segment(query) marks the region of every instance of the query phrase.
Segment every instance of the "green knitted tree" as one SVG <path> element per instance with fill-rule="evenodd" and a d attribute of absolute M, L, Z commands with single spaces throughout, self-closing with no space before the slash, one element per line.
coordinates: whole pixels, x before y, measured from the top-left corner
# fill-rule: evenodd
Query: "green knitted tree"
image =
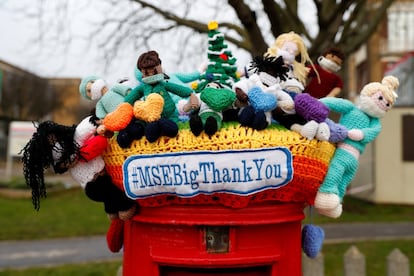
<path fill-rule="evenodd" d="M 208 34 L 208 45 L 209 43 L 207 54 L 209 60 L 207 68 L 205 72 L 200 75 L 200 81 L 196 89 L 199 93 L 199 91 L 203 90 L 206 85 L 211 82 L 217 82 L 221 84 L 231 88 L 233 83 L 239 80 L 237 72 L 236 59 L 232 54 L 224 40 L 224 35 L 217 30 L 219 24 L 215 21 L 210 21 L 208 24 L 209 33 Z"/>

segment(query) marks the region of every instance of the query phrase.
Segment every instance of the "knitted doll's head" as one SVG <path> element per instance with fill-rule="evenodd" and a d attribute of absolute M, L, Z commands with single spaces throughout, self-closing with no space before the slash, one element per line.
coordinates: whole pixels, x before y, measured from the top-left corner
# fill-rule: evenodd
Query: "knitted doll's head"
<path fill-rule="evenodd" d="M 52 121 L 45 121 L 36 126 L 37 129 L 30 140 L 25 146 L 22 151 L 23 173 L 27 184 L 32 190 L 32 200 L 34 207 L 38 210 L 40 206 L 40 197 L 46 197 L 46 189 L 44 181 L 44 170 L 53 166 L 55 173 L 62 173 L 66 171 L 73 161 L 74 156 L 77 156 L 79 152 L 79 148 L 73 139 L 75 130 L 75 126 L 66 126 L 60 125 Z"/>
<path fill-rule="evenodd" d="M 339 48 L 333 47 L 322 53 L 324 54 L 317 59 L 318 63 L 321 67 L 330 72 L 338 72 L 341 68 L 342 63 L 345 57 L 344 53 Z"/>
<path fill-rule="evenodd" d="M 153 84 L 163 80 L 164 79 L 164 75 L 161 64 L 161 60 L 157 52 L 153 50 L 151 50 L 140 55 L 137 62 L 137 67 L 142 74 L 142 82 L 149 84 Z"/>
<path fill-rule="evenodd" d="M 87 76 L 82 79 L 80 84 L 79 87 L 80 94 L 86 99 L 91 100 L 96 100 L 102 97 L 102 95 L 106 93 L 108 89 L 106 82 L 102 79 L 96 76 Z"/>
<path fill-rule="evenodd" d="M 259 75 L 261 82 L 268 86 L 271 86 L 287 79 L 287 73 L 289 69 L 284 63 L 283 56 L 274 57 L 276 56 L 259 56 L 254 58 L 249 70 Z"/>
<path fill-rule="evenodd" d="M 398 97 L 396 91 L 399 85 L 399 82 L 397 78 L 393 76 L 387 76 L 382 79 L 381 83 L 377 82 L 372 82 L 364 86 L 360 94 L 358 107 L 363 111 L 369 115 L 373 117 L 380 118 L 384 116 L 387 111 L 391 109 L 394 104 L 397 97 Z"/>
<path fill-rule="evenodd" d="M 286 64 L 293 65 L 293 72 L 296 78 L 303 83 L 305 83 L 308 71 L 306 64 L 308 61 L 312 66 L 313 64 L 308 54 L 307 49 L 304 42 L 301 37 L 297 34 L 293 32 L 285 33 L 278 36 L 272 46 L 268 50 L 265 54 L 267 56 L 282 56 Z M 300 57 L 300 62 L 296 61 L 296 57 Z"/>

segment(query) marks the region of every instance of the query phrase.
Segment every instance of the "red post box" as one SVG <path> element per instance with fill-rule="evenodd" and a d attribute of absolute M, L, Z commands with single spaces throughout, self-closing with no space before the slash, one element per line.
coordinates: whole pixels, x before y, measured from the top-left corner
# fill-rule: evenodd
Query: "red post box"
<path fill-rule="evenodd" d="M 124 241 L 124 256 L 123 271 L 124 275 L 172 276 L 199 275 L 270 275 L 301 275 L 301 221 L 304 217 L 303 211 L 304 205 L 299 203 L 261 203 L 238 209 L 215 205 L 201 205 L 197 206 L 175 205 L 156 207 L 142 207 L 139 214 L 125 224 Z"/>

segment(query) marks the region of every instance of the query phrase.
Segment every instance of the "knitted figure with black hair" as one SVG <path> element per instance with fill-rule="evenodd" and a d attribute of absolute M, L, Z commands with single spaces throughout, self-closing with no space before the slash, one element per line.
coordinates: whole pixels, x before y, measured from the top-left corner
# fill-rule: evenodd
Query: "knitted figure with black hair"
<path fill-rule="evenodd" d="M 237 95 L 238 105 L 240 108 L 238 119 L 241 125 L 250 127 L 254 129 L 261 130 L 265 128 L 272 123 L 272 111 L 278 107 L 288 113 L 294 112 L 294 102 L 292 98 L 289 94 L 282 90 L 280 83 L 286 79 L 289 68 L 285 65 L 282 57 L 256 57 L 252 63 L 250 71 L 254 73 L 247 78 L 241 80 L 235 83 L 233 87 Z"/>
<path fill-rule="evenodd" d="M 339 95 L 343 87 L 343 82 L 340 76 L 336 74 L 341 68 L 342 63 L 345 57 L 344 53 L 338 48 L 332 47 L 325 51 L 317 60 L 317 64 L 308 67 L 310 71 L 309 71 L 307 84 L 305 88 L 305 92 L 311 95 L 316 98 L 331 97 L 335 97 Z"/>
<path fill-rule="evenodd" d="M 79 88 L 80 93 L 84 98 L 88 100 L 97 101 L 95 107 L 95 113 L 98 118 L 102 119 L 109 113 L 115 110 L 120 104 L 124 102 L 124 99 L 128 94 L 131 90 L 131 88 L 121 83 L 115 83 L 109 88 L 105 80 L 96 76 L 91 75 L 83 78 L 80 83 Z"/>
<path fill-rule="evenodd" d="M 105 172 L 105 164 L 101 154 L 107 148 L 108 142 L 106 136 L 112 135 L 112 133 L 105 132 L 100 123 L 100 119 L 93 115 L 85 118 L 76 126 L 66 126 L 58 124 L 52 121 L 47 121 L 40 123 L 36 126 L 36 130 L 31 139 L 22 150 L 23 173 L 27 184 L 32 190 L 32 199 L 35 209 L 40 210 L 40 197 L 46 197 L 46 188 L 44 180 L 44 170 L 50 167 L 54 168 L 54 173 L 61 174 L 69 170 L 70 175 L 84 188 L 86 194 L 91 200 L 104 203 L 104 209 L 111 219 L 117 217 L 125 220 L 131 218 L 136 210 L 136 203 L 127 197 L 124 192 L 117 188 L 112 182 L 111 177 Z"/>
<path fill-rule="evenodd" d="M 339 123 L 348 129 L 348 137 L 342 142 L 338 143 L 337 148 L 331 161 L 325 178 L 317 193 L 314 204 L 317 211 L 321 214 L 329 217 L 336 218 L 342 214 L 342 201 L 348 186 L 354 177 L 359 165 L 358 161 L 359 157 L 364 151 L 367 144 L 371 142 L 377 137 L 381 130 L 381 123 L 380 118 L 384 116 L 393 106 L 397 97 L 395 90 L 399 87 L 399 82 L 397 78 L 392 76 L 387 76 L 383 78 L 381 83 L 377 82 L 373 82 L 369 83 L 362 88 L 357 105 L 348 100 L 339 98 L 329 97 L 322 98 L 321 101 L 333 111 L 340 113 Z"/>
<path fill-rule="evenodd" d="M 183 111 L 188 111 L 190 105 L 193 110 L 189 116 L 190 128 L 194 135 L 198 136 L 203 130 L 210 136 L 220 129 L 224 118 L 223 113 L 227 110 L 233 109 L 233 103 L 235 102 L 236 96 L 234 92 L 231 88 L 234 82 L 239 80 L 236 63 L 236 59 L 232 54 L 225 42 L 224 35 L 218 29 L 218 24 L 215 20 L 208 23 L 208 45 L 207 54 L 208 60 L 206 70 L 200 76 L 200 81 L 194 84 L 194 88 L 198 93 L 195 98 L 190 99 L 189 103 L 183 107 Z M 199 103 L 194 106 L 195 102 Z"/>
<path fill-rule="evenodd" d="M 162 114 L 159 120 L 148 122 L 143 121 L 145 136 L 149 142 L 155 142 L 161 136 L 175 137 L 178 133 L 178 127 L 176 123 L 178 122 L 178 115 L 175 103 L 172 99 L 170 93 L 176 94 L 181 97 L 188 97 L 194 92 L 191 88 L 174 83 L 165 81 L 164 75 L 161 64 L 161 60 L 157 52 L 152 50 L 140 55 L 137 62 L 137 68 L 142 72 L 142 83 L 133 89 L 125 98 L 125 103 L 121 104 L 116 110 L 106 116 L 104 120 L 104 124 L 107 129 L 114 131 L 119 131 L 126 128 L 134 116 L 135 102 L 139 100 L 145 100 L 149 95 L 154 93 L 158 94 L 162 97 Z M 123 139 L 127 139 L 124 144 L 129 144 L 135 139 L 125 134 Z M 150 104 L 160 105 L 161 101 L 157 101 Z"/>

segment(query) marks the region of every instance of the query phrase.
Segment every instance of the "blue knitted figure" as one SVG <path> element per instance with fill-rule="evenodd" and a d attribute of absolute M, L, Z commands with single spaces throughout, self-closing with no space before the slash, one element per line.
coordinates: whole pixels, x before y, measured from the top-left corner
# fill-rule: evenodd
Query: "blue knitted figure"
<path fill-rule="evenodd" d="M 320 214 L 330 217 L 335 218 L 339 217 L 342 213 L 342 206 L 341 202 L 346 192 L 347 187 L 354 177 L 358 167 L 358 161 L 360 154 L 362 154 L 367 144 L 371 142 L 377 137 L 381 130 L 381 124 L 380 119 L 393 105 L 397 96 L 395 92 L 399 84 L 398 79 L 392 76 L 383 77 L 382 83 L 374 82 L 365 85 L 361 91 L 358 105 L 354 105 L 351 101 L 343 99 L 328 97 L 320 100 L 331 109 L 341 114 L 339 123 L 348 129 L 348 137 L 337 145 L 337 148 L 330 163 L 328 171 L 322 184 L 319 189 L 315 199 L 315 207 Z"/>
<path fill-rule="evenodd" d="M 99 77 L 93 76 L 88 76 L 83 78 L 79 86 L 79 90 L 81 95 L 88 100 L 97 100 L 95 108 L 96 108 L 96 116 L 101 119 L 102 119 L 109 113 L 115 110 L 120 104 L 124 102 L 124 98 L 131 90 L 131 88 L 125 85 L 119 83 L 115 83 L 112 87 L 108 88 L 105 81 Z"/>

